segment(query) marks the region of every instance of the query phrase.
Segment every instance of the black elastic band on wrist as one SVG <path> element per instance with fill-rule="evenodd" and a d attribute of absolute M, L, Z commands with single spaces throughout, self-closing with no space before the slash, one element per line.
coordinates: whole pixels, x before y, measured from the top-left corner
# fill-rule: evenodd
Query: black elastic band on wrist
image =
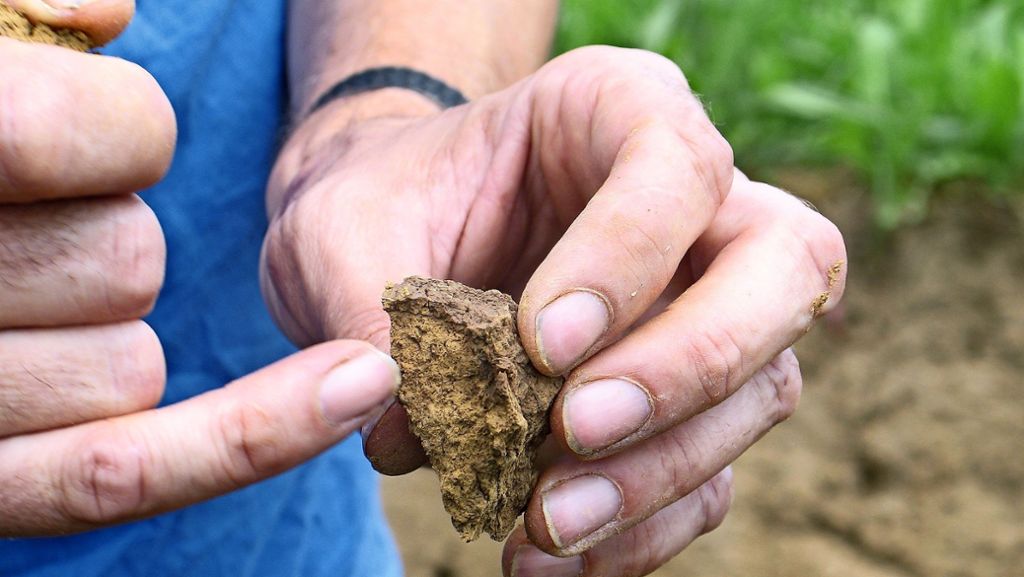
<path fill-rule="evenodd" d="M 443 108 L 449 108 L 469 102 L 462 93 L 446 84 L 442 81 L 425 73 L 406 67 L 376 67 L 359 72 L 340 81 L 318 98 L 309 111 L 310 115 L 337 99 L 344 97 L 385 88 L 400 88 L 414 91 L 432 100 Z"/>

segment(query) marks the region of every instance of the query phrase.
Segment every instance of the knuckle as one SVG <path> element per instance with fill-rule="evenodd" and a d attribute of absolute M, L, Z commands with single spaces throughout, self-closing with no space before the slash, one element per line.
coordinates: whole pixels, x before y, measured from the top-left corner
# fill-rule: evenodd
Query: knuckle
<path fill-rule="evenodd" d="M 283 219 L 287 217 L 287 213 L 284 217 L 274 219 L 269 225 L 264 242 L 263 255 L 266 271 L 270 281 L 277 285 L 283 282 L 289 274 L 288 268 L 292 263 L 289 257 L 288 236 L 287 231 L 288 223 Z"/>
<path fill-rule="evenodd" d="M 689 83 L 684 73 L 676 62 L 658 53 L 642 49 L 618 47 L 603 45 L 593 45 L 573 49 L 558 59 L 564 60 L 570 69 L 583 72 L 588 75 L 595 73 L 600 74 L 603 82 L 610 82 L 624 90 L 637 91 L 637 80 L 649 86 L 652 82 L 660 87 L 666 88 L 673 94 L 692 94 Z"/>
<path fill-rule="evenodd" d="M 574 50 L 565 56 L 578 60 L 572 68 L 590 83 L 594 74 L 599 74 L 596 84 L 602 93 L 608 95 L 608 101 L 637 103 L 645 102 L 650 110 L 636 110 L 643 122 L 653 121 L 670 128 L 683 142 L 688 150 L 688 162 L 699 178 L 715 206 L 721 204 L 730 191 L 733 176 L 734 150 L 708 116 L 698 96 L 693 93 L 685 74 L 674 60 L 650 51 L 602 46 L 592 46 Z"/>
<path fill-rule="evenodd" d="M 737 376 L 742 373 L 743 352 L 737 340 L 727 330 L 720 329 L 713 331 L 698 332 L 687 344 L 683 352 L 688 365 L 694 371 L 698 387 L 697 392 L 700 396 L 700 411 L 716 405 L 732 394 L 737 385 Z"/>
<path fill-rule="evenodd" d="M 145 444 L 134 441 L 130 435 L 121 433 L 111 427 L 103 426 L 100 430 L 88 436 L 67 455 L 59 483 L 60 509 L 69 520 L 89 526 L 105 525 L 126 519 L 142 511 L 145 505 L 148 476 L 147 463 L 151 462 Z"/>
<path fill-rule="evenodd" d="M 326 340 L 317 324 L 317 306 L 309 301 L 308 295 L 317 293 L 306 286 L 307 272 L 318 265 L 315 259 L 309 263 L 309 255 L 321 253 L 310 247 L 306 247 L 300 240 L 298 232 L 301 228 L 295 216 L 297 203 L 293 203 L 286 208 L 281 216 L 271 223 L 264 243 L 262 267 L 263 283 L 262 289 L 276 321 L 292 341 L 302 346 Z M 322 277 L 314 270 L 313 280 Z"/>
<path fill-rule="evenodd" d="M 702 534 L 712 531 L 721 525 L 731 507 L 733 492 L 733 483 L 731 473 L 727 474 L 719 474 L 703 485 L 699 490 L 699 494 L 704 522 Z"/>
<path fill-rule="evenodd" d="M 135 195 L 116 200 L 115 217 L 117 222 L 109 249 L 109 264 L 107 281 L 109 306 L 112 314 L 119 318 L 138 318 L 146 315 L 152 310 L 163 283 L 166 253 L 166 247 L 161 227 L 153 211 Z"/>
<path fill-rule="evenodd" d="M 576 48 L 567 53 L 596 58 L 603 61 L 626 62 L 630 64 L 635 64 L 639 61 L 648 62 L 657 62 L 678 69 L 674 62 L 661 54 L 648 50 L 596 44 Z"/>
<path fill-rule="evenodd" d="M 137 189 L 147 188 L 160 181 L 170 168 L 174 153 L 177 134 L 177 121 L 172 105 L 160 85 L 151 73 L 138 64 L 122 60 L 111 60 L 110 64 L 120 69 L 125 79 L 124 84 L 135 88 L 138 108 L 135 114 L 141 125 L 137 133 L 146 135 L 141 142 L 144 162 L 138 164 Z"/>
<path fill-rule="evenodd" d="M 322 239 L 331 237 L 331 222 L 324 218 L 324 214 L 340 208 L 333 201 L 323 188 L 312 188 L 291 197 L 284 209 L 275 220 L 271 242 L 284 258 L 293 259 L 304 257 L 308 258 L 308 254 L 319 255 L 320 251 L 318 245 Z M 296 262 L 304 263 L 306 259 Z"/>
<path fill-rule="evenodd" d="M 215 421 L 214 445 L 218 449 L 221 471 L 226 479 L 237 488 L 244 486 L 282 471 L 288 466 L 286 446 L 288 432 L 282 424 L 276 421 L 266 409 L 256 403 L 244 400 L 227 407 Z"/>
<path fill-rule="evenodd" d="M 812 262 L 820 268 L 824 269 L 836 262 L 845 259 L 845 243 L 842 233 L 834 223 L 822 215 L 808 210 L 802 210 L 800 222 L 793 225 L 799 225 L 797 229 L 806 251 Z"/>
<path fill-rule="evenodd" d="M 163 395 L 166 377 L 166 371 L 162 347 L 154 331 L 145 323 L 140 320 L 120 326 L 119 345 L 108 352 L 112 384 L 121 396 L 122 405 L 121 409 L 126 412 L 135 411 L 151 408 L 158 404 Z"/>
<path fill-rule="evenodd" d="M 624 50 L 616 47 L 605 45 L 588 45 L 573 49 L 566 53 L 562 58 L 575 61 L 580 60 L 584 61 L 616 59 Z"/>
<path fill-rule="evenodd" d="M 631 67 L 637 68 L 649 76 L 656 79 L 674 91 L 682 93 L 690 93 L 691 89 L 687 78 L 684 72 L 675 61 L 661 54 L 652 51 L 632 49 L 627 51 L 631 57 L 628 63 Z"/>
<path fill-rule="evenodd" d="M 659 520 L 655 519 L 640 524 L 633 528 L 630 535 L 628 553 L 621 558 L 619 570 L 616 574 L 625 577 L 641 577 L 650 573 L 655 570 L 666 562 L 664 551 L 672 549 L 673 545 L 671 541 L 672 532 L 667 530 Z"/>
<path fill-rule="evenodd" d="M 716 128 L 701 108 L 693 113 L 693 121 L 681 123 L 676 122 L 678 135 L 688 151 L 689 161 L 711 202 L 714 207 L 720 206 L 728 195 L 732 186 L 734 161 L 734 152 L 732 146 Z"/>
<path fill-rule="evenodd" d="M 798 406 L 802 391 L 802 376 L 798 360 L 792 349 L 787 349 L 766 365 L 755 377 L 755 383 L 761 393 L 765 406 L 773 408 L 769 413 L 772 425 L 780 423 L 786 420 L 794 414 Z"/>
<path fill-rule="evenodd" d="M 837 302 L 845 288 L 847 255 L 844 237 L 837 225 L 825 217 L 816 213 L 811 213 L 815 221 L 811 232 L 817 240 L 813 244 L 819 247 L 819 251 L 815 255 L 815 261 L 818 265 L 819 270 L 824 271 L 824 282 L 828 290 L 832 291 Z"/>
<path fill-rule="evenodd" d="M 735 157 L 734 149 L 725 137 L 712 125 L 706 155 L 716 184 L 718 188 L 718 199 L 721 204 L 731 189 L 734 175 Z"/>
<path fill-rule="evenodd" d="M 655 52 L 640 49 L 620 47 L 607 45 L 588 45 L 571 50 L 565 55 L 569 59 L 591 63 L 598 62 L 621 68 L 628 74 L 635 74 L 638 69 L 645 69 L 655 67 L 672 70 L 677 74 L 681 74 L 677 65 L 669 59 Z"/>
<path fill-rule="evenodd" d="M 635 218 L 627 218 L 608 223 L 607 237 L 619 248 L 617 252 L 624 257 L 623 268 L 632 273 L 636 285 L 651 290 L 656 290 L 675 274 L 676 261 L 672 256 L 676 254 L 670 233 L 664 226 L 669 219 L 659 219 L 655 222 L 641 222 Z M 653 206 L 665 204 L 667 193 L 661 189 L 637 192 L 640 196 L 649 193 L 660 198 L 643 199 L 633 195 L 621 200 L 636 206 Z M 672 194 L 669 198 L 669 202 L 676 202 L 670 198 L 677 196 Z"/>
<path fill-rule="evenodd" d="M 754 184 L 765 193 L 764 198 L 773 195 L 791 201 L 781 205 L 777 204 L 765 212 L 767 234 L 774 242 L 783 247 L 783 251 L 794 259 L 801 274 L 811 271 L 815 282 L 815 290 L 825 290 L 841 292 L 845 284 L 846 247 L 844 237 L 838 226 L 824 216 L 807 208 L 799 199 L 780 189 L 761 183 Z"/>
<path fill-rule="evenodd" d="M 676 499 L 684 496 L 692 491 L 704 467 L 704 454 L 692 435 L 687 433 L 681 428 L 666 433 L 661 436 L 666 444 L 663 450 L 658 452 L 659 468 L 667 477 L 665 485 L 671 492 L 666 496 Z"/>

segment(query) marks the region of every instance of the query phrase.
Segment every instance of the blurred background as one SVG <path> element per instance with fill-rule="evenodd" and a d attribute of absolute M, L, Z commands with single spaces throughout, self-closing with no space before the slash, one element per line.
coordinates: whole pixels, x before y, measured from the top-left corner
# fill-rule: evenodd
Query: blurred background
<path fill-rule="evenodd" d="M 656 576 L 1024 577 L 1024 193 L 1024 3 L 1019 0 L 846 0 L 840 3 L 787 0 L 565 0 L 557 51 L 596 42 L 658 51 L 678 62 L 736 152 L 737 164 L 753 176 L 810 199 L 845 232 L 851 259 L 850 283 L 842 311 L 817 327 L 798 347 L 806 382 L 801 409 L 741 458 L 736 467 L 737 494 L 732 512 L 719 530 L 699 540 Z M 461 544 L 441 506 L 433 473 L 422 471 L 406 478 L 385 480 L 385 496 L 410 577 L 472 577 L 498 574 L 499 543 Z"/>

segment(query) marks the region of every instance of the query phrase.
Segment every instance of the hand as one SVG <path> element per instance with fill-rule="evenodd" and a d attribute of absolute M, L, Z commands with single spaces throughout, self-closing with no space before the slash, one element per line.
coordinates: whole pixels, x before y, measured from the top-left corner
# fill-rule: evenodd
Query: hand
<path fill-rule="evenodd" d="M 165 378 L 163 353 L 156 335 L 140 320 L 154 303 L 163 278 L 165 246 L 156 216 L 132 193 L 158 181 L 170 165 L 175 139 L 175 115 L 156 82 L 139 67 L 116 59 L 0 38 L 0 275 L 0 538 L 65 534 L 145 516 L 190 504 L 240 487 L 308 459 L 358 428 L 372 408 L 390 398 L 396 384 L 396 369 L 391 361 L 365 343 L 341 342 L 325 344 L 242 379 L 225 388 L 167 408 L 152 410 L 162 395 Z M 67 13 L 34 7 L 44 21 L 57 26 L 75 24 L 99 38 L 114 37 L 131 16 L 131 1 L 102 0 Z"/>
<path fill-rule="evenodd" d="M 526 524 L 507 541 L 503 566 L 514 575 L 643 575 L 653 570 L 722 520 L 732 495 L 729 464 L 770 428 L 793 412 L 802 387 L 798 365 L 790 347 L 843 294 L 845 251 L 841 235 L 831 223 L 792 196 L 734 172 L 730 148 L 713 127 L 675 64 L 647 52 L 591 47 L 564 55 L 509 89 L 440 114 L 406 116 L 394 93 L 360 96 L 318 112 L 300 126 L 282 152 L 267 192 L 271 224 L 264 250 L 264 290 L 277 320 L 295 341 L 305 343 L 346 336 L 388 347 L 388 320 L 379 303 L 384 284 L 415 273 L 522 294 L 519 325 L 525 348 L 540 371 L 568 376 L 550 419 L 564 456 L 543 472 L 526 514 Z M 366 436 L 366 452 L 380 471 L 402 474 L 423 462 L 396 403 Z M 393 117 L 368 119 L 384 111 Z"/>

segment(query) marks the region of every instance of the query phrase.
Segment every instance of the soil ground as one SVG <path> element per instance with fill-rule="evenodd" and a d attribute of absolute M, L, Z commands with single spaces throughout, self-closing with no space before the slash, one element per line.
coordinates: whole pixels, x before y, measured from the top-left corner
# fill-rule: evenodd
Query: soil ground
<path fill-rule="evenodd" d="M 821 324 L 799 347 L 806 385 L 800 410 L 741 458 L 736 466 L 736 501 L 721 529 L 704 537 L 657 573 L 657 577 L 783 576 L 904 577 L 1024 577 L 1024 327 L 1024 202 L 984 203 L 951 194 L 938 203 L 926 221 L 884 239 L 870 231 L 862 191 L 829 174 L 791 174 L 776 180 L 813 201 L 844 230 L 851 254 L 851 277 L 842 317 Z M 463 545 L 442 508 L 433 472 L 423 470 L 404 478 L 384 480 L 385 499 L 410 577 L 471 577 L 499 575 L 500 545 L 486 540 Z"/>

